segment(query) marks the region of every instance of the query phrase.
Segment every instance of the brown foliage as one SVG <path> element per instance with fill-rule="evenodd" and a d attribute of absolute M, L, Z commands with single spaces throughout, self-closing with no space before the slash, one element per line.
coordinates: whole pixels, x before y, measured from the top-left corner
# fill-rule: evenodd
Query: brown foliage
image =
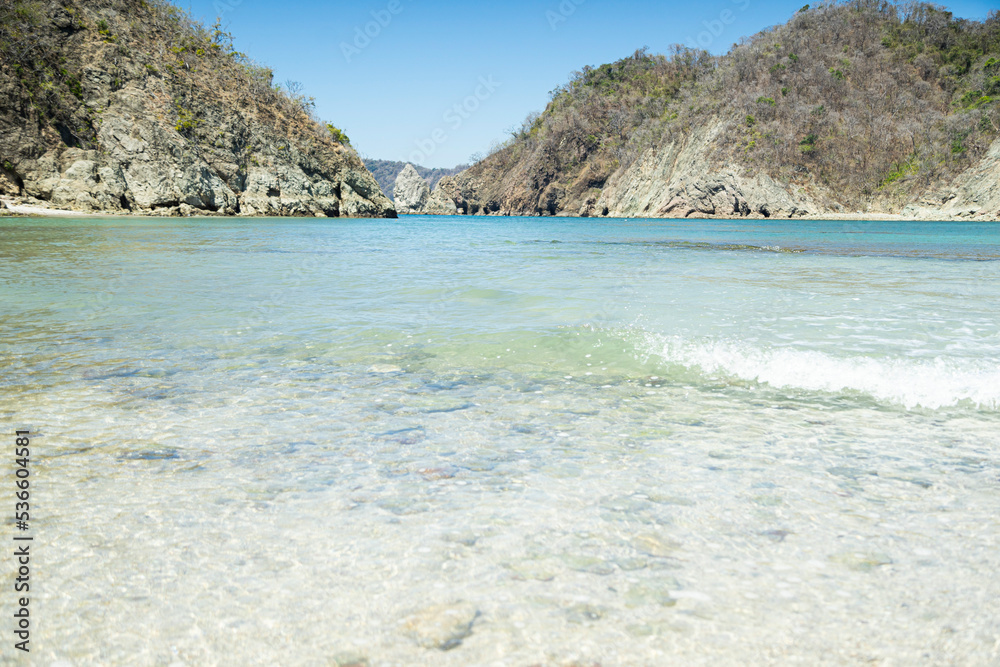
<path fill-rule="evenodd" d="M 787 183 L 822 183 L 847 206 L 893 205 L 942 184 L 972 164 L 997 137 L 1000 126 L 1000 18 L 995 10 L 984 23 L 957 19 L 941 8 L 927 3 L 853 0 L 827 3 L 798 13 L 786 24 L 744 39 L 722 58 L 676 46 L 669 56 L 650 56 L 644 49 L 618 62 L 576 72 L 569 83 L 556 89 L 543 115 L 528 120 L 513 137 L 470 171 L 506 209 L 543 212 L 550 202 L 549 184 L 560 184 L 568 202 L 588 189 L 602 187 L 601 177 L 630 164 L 642 153 L 673 140 L 684 141 L 691 128 L 722 122 L 724 128 L 712 158 L 718 163 L 739 163 L 752 171 L 760 169 Z"/>

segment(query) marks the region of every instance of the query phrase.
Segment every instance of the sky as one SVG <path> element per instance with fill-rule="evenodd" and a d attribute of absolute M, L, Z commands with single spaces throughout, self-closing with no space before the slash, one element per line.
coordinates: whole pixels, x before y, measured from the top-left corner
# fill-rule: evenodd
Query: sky
<path fill-rule="evenodd" d="M 675 43 L 725 54 L 740 38 L 786 21 L 801 8 L 805 1 L 719 0 L 672 2 L 593 0 L 507 0 L 503 3 L 439 0 L 358 0 L 330 2 L 290 0 L 278 3 L 255 0 L 174 0 L 208 26 L 218 17 L 234 37 L 236 49 L 275 70 L 275 82 L 296 81 L 303 84 L 303 93 L 315 98 L 317 114 L 346 132 L 361 156 L 411 162 L 429 167 L 454 167 L 502 140 L 531 112 L 543 110 L 553 89 L 567 81 L 573 71 L 617 60 L 646 45 L 653 53 L 664 53 Z M 995 0 L 964 0 L 945 5 L 959 17 L 982 20 L 996 5 Z"/>

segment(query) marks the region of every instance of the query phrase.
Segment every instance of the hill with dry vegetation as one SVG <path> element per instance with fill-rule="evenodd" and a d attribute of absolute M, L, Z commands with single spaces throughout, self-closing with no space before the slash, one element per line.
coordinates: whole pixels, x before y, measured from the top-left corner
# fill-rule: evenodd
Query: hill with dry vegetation
<path fill-rule="evenodd" d="M 313 101 L 300 94 L 297 84 L 275 85 L 272 71 L 233 49 L 232 38 L 217 25 L 206 29 L 176 7 L 160 0 L 1 0 L 0 5 L 0 194 L 21 203 L 103 213 L 347 216 L 395 216 L 393 207 L 340 130 L 315 118 Z"/>
<path fill-rule="evenodd" d="M 460 176 L 443 179 L 434 197 L 454 201 L 459 211 L 501 214 L 660 216 L 822 216 L 855 212 L 897 213 L 913 217 L 958 216 L 1000 217 L 1000 17 L 995 10 L 984 22 L 958 19 L 941 7 L 924 3 L 853 0 L 803 8 L 786 23 L 744 39 L 723 57 L 676 46 L 668 55 L 653 55 L 643 49 L 617 62 L 575 72 L 570 81 L 554 91 L 544 113 L 530 115 L 510 139 Z"/>

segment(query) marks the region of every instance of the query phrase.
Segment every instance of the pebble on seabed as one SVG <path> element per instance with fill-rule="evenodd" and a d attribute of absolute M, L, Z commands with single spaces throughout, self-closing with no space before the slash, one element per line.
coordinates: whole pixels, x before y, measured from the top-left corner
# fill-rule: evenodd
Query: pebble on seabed
<path fill-rule="evenodd" d="M 401 372 L 402 368 L 398 366 L 394 365 L 386 364 L 375 364 L 369 368 L 369 372 L 380 374 L 385 374 Z"/>
<path fill-rule="evenodd" d="M 424 648 L 446 651 L 460 646 L 463 640 L 472 634 L 474 624 L 480 613 L 474 604 L 467 602 L 455 602 L 457 603 L 436 605 L 426 608 L 404 619 L 404 632 Z"/>
<path fill-rule="evenodd" d="M 572 623 L 579 624 L 596 621 L 602 619 L 606 612 L 601 608 L 589 604 L 581 603 L 572 606 L 566 609 L 566 616 L 568 621 Z"/>
<path fill-rule="evenodd" d="M 674 552 L 681 547 L 680 543 L 670 539 L 651 534 L 642 534 L 635 537 L 632 541 L 632 545 L 639 551 L 648 555 L 662 557 L 670 556 Z"/>
<path fill-rule="evenodd" d="M 847 553 L 836 554 L 830 557 L 830 560 L 845 566 L 853 570 L 865 572 L 870 571 L 878 567 L 891 564 L 893 563 L 892 559 L 885 554 L 881 553 L 853 552 L 845 552 Z"/>
<path fill-rule="evenodd" d="M 369 667 L 369 660 L 361 654 L 353 651 L 348 651 L 334 656 L 331 663 L 333 667 Z"/>

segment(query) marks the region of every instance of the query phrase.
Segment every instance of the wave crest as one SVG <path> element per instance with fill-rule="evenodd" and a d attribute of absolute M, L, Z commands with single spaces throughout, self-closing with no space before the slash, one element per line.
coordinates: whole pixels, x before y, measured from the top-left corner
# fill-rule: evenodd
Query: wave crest
<path fill-rule="evenodd" d="M 860 392 L 881 401 L 899 404 L 909 409 L 918 408 L 936 409 L 962 405 L 973 405 L 981 409 L 1000 410 L 1000 365 L 983 361 L 956 358 L 914 359 L 909 358 L 839 357 L 821 351 L 786 348 L 764 348 L 741 342 L 719 341 L 690 341 L 680 337 L 645 333 L 640 346 L 645 352 L 658 356 L 668 363 L 699 369 L 706 374 L 728 376 L 769 385 L 775 388 L 835 393 Z"/>

